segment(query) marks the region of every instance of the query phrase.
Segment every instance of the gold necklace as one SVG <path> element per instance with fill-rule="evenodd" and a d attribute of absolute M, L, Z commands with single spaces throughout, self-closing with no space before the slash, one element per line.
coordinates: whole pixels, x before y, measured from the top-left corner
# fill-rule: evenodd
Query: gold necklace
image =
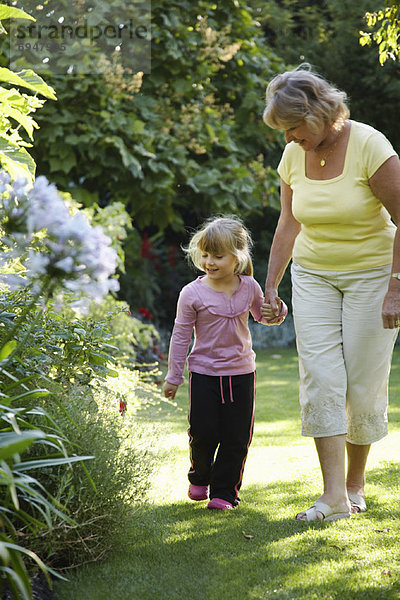
<path fill-rule="evenodd" d="M 346 127 L 343 127 L 337 136 L 335 142 L 328 147 L 328 151 L 325 155 L 325 157 L 320 159 L 320 166 L 323 167 L 326 165 L 327 159 L 333 151 L 337 144 L 345 128 Z"/>

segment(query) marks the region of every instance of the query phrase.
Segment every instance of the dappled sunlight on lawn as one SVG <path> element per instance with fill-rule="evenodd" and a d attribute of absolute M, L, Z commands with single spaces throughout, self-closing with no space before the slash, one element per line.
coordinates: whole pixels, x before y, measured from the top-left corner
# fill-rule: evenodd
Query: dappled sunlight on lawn
<path fill-rule="evenodd" d="M 270 361 L 267 351 L 263 353 L 261 371 L 258 376 L 255 430 L 244 473 L 240 506 L 232 511 L 207 511 L 207 501 L 193 502 L 187 498 L 189 458 L 187 427 L 187 387 L 182 386 L 177 397 L 177 408 L 166 410 L 159 439 L 161 459 L 152 480 L 147 503 L 139 508 L 128 526 L 122 545 L 107 562 L 82 569 L 65 588 L 65 595 L 56 596 L 57 600 L 108 600 L 112 589 L 112 600 L 189 600 L 197 589 L 205 600 L 266 600 L 270 598 L 312 600 L 327 600 L 331 597 L 347 600 L 400 597 L 398 546 L 400 534 L 400 429 L 399 425 L 400 403 L 400 369 L 394 368 L 391 386 L 392 402 L 389 413 L 390 435 L 372 446 L 368 464 L 366 491 L 368 512 L 332 523 L 307 524 L 294 521 L 295 513 L 310 507 L 322 490 L 322 480 L 313 438 L 302 437 L 297 394 L 297 370 L 294 350 L 286 351 L 280 371 L 268 371 Z M 283 389 L 280 383 L 287 378 L 287 386 Z M 383 575 L 387 570 L 392 576 Z"/>
<path fill-rule="evenodd" d="M 301 435 L 300 412 L 298 402 L 298 393 L 297 356 L 294 349 L 288 349 L 279 354 L 283 359 L 270 359 L 271 351 L 261 351 L 260 356 L 261 368 L 258 372 L 254 434 L 245 468 L 241 496 L 245 497 L 247 486 L 256 485 L 262 488 L 272 482 L 291 481 L 299 477 L 307 479 L 311 478 L 315 481 L 316 489 L 322 491 L 322 484 L 317 456 L 313 439 Z M 162 451 L 168 458 L 160 463 L 158 470 L 153 478 L 150 500 L 156 504 L 163 505 L 173 502 L 191 502 L 187 497 L 188 482 L 187 473 L 189 466 L 189 451 L 187 429 L 187 383 L 179 389 L 176 409 L 168 409 L 164 423 L 165 432 L 160 441 Z M 400 386 L 399 376 L 400 366 L 397 361 L 400 354 L 397 350 L 394 356 L 394 370 L 391 382 L 391 393 L 392 399 L 389 411 L 389 435 L 372 446 L 368 464 L 369 471 L 382 466 L 387 460 L 400 461 L 400 393 L 396 393 Z M 278 363 L 282 363 L 279 369 L 279 378 L 271 374 Z M 279 388 L 285 384 L 284 394 L 275 392 L 274 387 Z"/>
<path fill-rule="evenodd" d="M 113 590 L 115 600 L 132 600 L 136 598 L 167 600 L 186 600 L 192 597 L 193 585 L 201 591 L 201 597 L 208 599 L 259 600 L 274 597 L 285 599 L 306 598 L 325 599 L 330 586 L 334 586 L 336 598 L 362 598 L 358 591 L 373 587 L 378 593 L 376 598 L 395 598 L 390 593 L 391 581 L 381 576 L 383 567 L 397 562 L 390 549 L 398 530 L 398 524 L 377 523 L 373 531 L 363 515 L 335 523 L 308 525 L 294 521 L 293 516 L 312 502 L 315 492 L 316 479 L 314 475 L 306 479 L 293 477 L 290 481 L 246 485 L 242 495 L 242 505 L 234 511 L 207 511 L 205 502 L 192 502 L 183 499 L 165 504 L 142 507 L 129 532 L 128 542 L 123 548 L 124 576 L 120 577 L 121 554 L 116 554 L 103 567 L 89 566 L 74 584 L 75 595 L 68 596 L 68 600 L 106 600 L 106 590 Z M 97 597 L 90 594 L 93 583 L 105 591 Z M 368 546 L 368 557 L 364 554 Z"/>
<path fill-rule="evenodd" d="M 389 420 L 389 430 L 395 431 L 396 430 L 400 430 L 400 389 L 399 391 L 397 402 L 398 404 L 399 405 L 395 406 L 392 404 L 389 408 L 388 414 Z"/>
<path fill-rule="evenodd" d="M 286 443 L 289 441 L 294 443 L 298 442 L 302 439 L 300 435 L 300 423 L 292 420 L 279 420 L 271 422 L 258 421 L 256 416 L 252 446 L 257 445 L 264 445 L 269 446 L 276 443 Z"/>

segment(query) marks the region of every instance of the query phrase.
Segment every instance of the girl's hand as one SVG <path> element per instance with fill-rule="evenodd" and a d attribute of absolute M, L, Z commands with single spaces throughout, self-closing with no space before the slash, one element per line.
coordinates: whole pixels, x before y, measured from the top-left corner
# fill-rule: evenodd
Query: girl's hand
<path fill-rule="evenodd" d="M 284 320 L 286 316 L 288 311 L 287 307 L 283 301 L 278 297 L 274 307 L 270 302 L 264 303 L 261 308 L 261 313 L 268 325 L 277 325 L 281 324 Z"/>
<path fill-rule="evenodd" d="M 274 288 L 265 287 L 265 305 L 269 305 L 270 309 L 272 312 L 274 317 L 279 317 L 281 310 L 281 306 L 282 302 L 278 295 L 277 290 Z"/>
<path fill-rule="evenodd" d="M 163 385 L 163 389 L 164 397 L 168 398 L 173 399 L 175 398 L 176 392 L 179 386 L 177 385 L 172 384 L 167 381 L 165 381 Z"/>

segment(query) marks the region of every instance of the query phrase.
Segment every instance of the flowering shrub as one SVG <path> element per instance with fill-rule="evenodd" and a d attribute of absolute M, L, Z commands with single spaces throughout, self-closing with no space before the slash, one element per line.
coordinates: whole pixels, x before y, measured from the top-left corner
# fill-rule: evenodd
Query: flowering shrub
<path fill-rule="evenodd" d="M 0 597 L 8 591 L 15 600 L 32 600 L 33 591 L 30 579 L 33 566 L 41 568 L 49 580 L 48 570 L 39 555 L 56 565 L 63 556 L 66 567 L 71 555 L 80 556 L 86 551 L 96 560 L 104 551 L 104 518 L 112 516 L 116 498 L 136 498 L 147 486 L 147 460 L 132 447 L 125 451 L 129 439 L 126 430 L 120 437 L 121 422 L 117 404 L 127 413 L 123 426 L 132 429 L 129 415 L 133 408 L 132 396 L 127 407 L 123 395 L 132 391 L 127 384 L 112 396 L 106 385 L 103 399 L 93 397 L 89 385 L 117 375 L 110 367 L 117 349 L 111 345 L 107 319 L 98 322 L 94 317 L 81 320 L 70 314 L 71 309 L 84 314 L 120 286 L 112 277 L 117 265 L 123 271 L 123 241 L 131 219 L 118 203 L 101 211 L 94 207 L 83 212 L 66 194 L 62 194 L 42 176 L 34 180 L 36 164 L 26 149 L 32 145 L 21 136 L 22 130 L 33 141 L 33 130 L 39 126 L 29 115 L 44 104 L 37 94 L 56 100 L 55 91 L 31 70 L 14 73 L 2 66 L 1 77 L 12 89 L 0 88 L 0 117 L 1 125 L 0 164 L 7 171 L 0 171 L 0 422 L 0 484 L 2 488 L 0 507 Z M 0 4 L 0 19 L 33 17 L 16 8 Z M 89 455 L 83 457 L 79 437 L 87 443 L 88 414 L 91 413 Z M 93 465 L 91 477 L 83 462 L 90 458 Z M 35 96 L 20 92 L 14 86 L 19 86 L 34 92 Z M 112 241 L 97 224 L 105 224 Z M 79 389 L 75 405 L 72 389 Z M 92 535 L 100 516 L 103 522 Z M 0 20 L 0 35 L 6 33 Z"/>
<path fill-rule="evenodd" d="M 34 503 L 29 507 L 30 496 L 24 491 L 24 513 L 28 520 L 22 530 L 26 546 L 35 548 L 36 555 L 24 548 L 33 561 L 45 569 L 39 555 L 54 566 L 68 566 L 103 556 L 112 543 L 107 531 L 115 532 L 132 501 L 142 497 L 148 485 L 153 459 L 144 441 L 148 439 L 148 431 L 142 432 L 134 414 L 141 402 L 159 397 L 159 391 L 148 376 L 136 370 L 138 354 L 151 350 L 159 338 L 154 326 L 130 315 L 127 304 L 114 300 L 109 292 L 118 289 L 118 283 L 112 276 L 120 258 L 119 243 L 105 235 L 101 227 L 92 224 L 93 217 L 108 224 L 108 228 L 124 237 L 116 223 L 127 222 L 120 210 L 104 215 L 101 208 L 94 214 L 81 212 L 74 202 L 63 198 L 43 176 L 31 184 L 21 178 L 14 181 L 3 170 L 0 174 L 0 223 L 1 237 L 0 292 L 0 394 L 3 402 L 15 402 L 21 431 L 21 415 L 27 415 L 22 425 L 33 432 L 24 448 L 24 465 L 28 462 L 37 466 L 37 487 L 43 490 L 44 501 L 55 504 L 46 511 L 54 516 L 42 525 Z M 2 542 L 9 544 L 21 534 L 18 508 L 14 507 L 14 517 L 10 517 L 10 532 Z M 58 451 L 54 457 L 47 451 L 47 461 L 42 457 L 48 438 L 47 433 L 48 421 L 56 432 L 50 440 Z M 21 572 L 30 598 L 28 571 L 21 568 Z M 21 466 L 10 454 L 9 469 Z M 22 442 L 27 435 L 23 432 L 14 434 Z M 91 458 L 86 468 L 81 465 L 82 460 Z M 74 467 L 66 470 L 63 465 L 74 462 Z M 39 528 L 29 526 L 30 521 L 39 524 Z M 21 497 L 22 491 L 17 486 L 16 493 Z M 3 568 L 8 569 L 9 557 Z"/>
<path fill-rule="evenodd" d="M 15 598 L 31 598 L 32 591 L 26 566 L 21 556 L 27 556 L 47 572 L 40 558 L 30 550 L 17 544 L 18 537 L 23 532 L 25 543 L 33 541 L 47 557 L 55 553 L 48 543 L 40 544 L 41 531 L 50 531 L 63 525 L 62 530 L 77 526 L 68 514 L 70 497 L 64 491 L 70 471 L 65 474 L 64 465 L 94 457 L 74 456 L 77 447 L 69 443 L 56 421 L 39 406 L 41 397 L 46 397 L 46 407 L 53 396 L 60 394 L 60 384 L 51 386 L 52 378 L 58 375 L 57 365 L 64 366 L 63 374 L 89 381 L 95 376 L 113 374 L 107 363 L 112 359 L 106 346 L 107 334 L 99 327 L 91 327 L 89 332 L 78 323 L 57 323 L 50 307 L 61 309 L 67 302 L 75 311 L 88 312 L 92 301 L 99 302 L 112 290 L 118 290 L 118 282 L 112 278 L 117 262 L 117 253 L 100 227 L 93 227 L 86 216 L 79 211 L 70 209 L 55 187 L 41 176 L 33 184 L 22 176 L 13 181 L 7 172 L 0 170 L 0 284 L 2 288 L 0 296 L 0 419 L 11 424 L 8 428 L 3 426 L 0 435 L 3 462 L 0 471 L 0 482 L 7 491 L 0 508 L 5 526 L 0 532 L 0 595 L 2 587 L 1 573 L 5 577 Z M 34 468 L 36 477 L 23 473 Z M 52 471 L 57 476 L 54 480 L 49 476 Z M 24 451 L 24 460 L 17 455 Z"/>
<path fill-rule="evenodd" d="M 75 297 L 70 307 L 87 312 L 90 300 L 101 301 L 109 292 L 118 290 L 120 284 L 110 276 L 115 272 L 117 261 L 117 254 L 111 246 L 111 239 L 106 236 L 100 227 L 92 227 L 87 217 L 79 211 L 72 214 L 54 186 L 43 176 L 37 178 L 32 186 L 26 179 L 20 178 L 13 182 L 6 171 L 0 171 L 0 227 L 5 233 L 2 242 L 7 251 L 3 253 L 0 264 L 3 268 L 18 264 L 20 274 L 2 275 L 3 281 L 11 287 L 30 285 L 34 294 L 43 294 L 48 297 L 54 296 L 60 301 L 71 293 Z"/>

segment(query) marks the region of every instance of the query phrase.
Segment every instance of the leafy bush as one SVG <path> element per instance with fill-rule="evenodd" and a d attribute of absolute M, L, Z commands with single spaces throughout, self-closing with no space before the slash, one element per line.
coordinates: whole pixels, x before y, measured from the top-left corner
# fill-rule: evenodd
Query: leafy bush
<path fill-rule="evenodd" d="M 160 337 L 159 332 L 151 322 L 145 322 L 146 317 L 153 316 L 144 311 L 135 317 L 131 313 L 127 302 L 115 300 L 113 297 L 109 296 L 99 305 L 93 305 L 90 314 L 90 319 L 98 323 L 106 322 L 108 327 L 110 344 L 114 345 L 114 350 L 110 349 L 111 354 L 118 359 L 119 363 L 132 368 L 136 368 L 145 363 L 155 363 L 160 357 L 160 347 L 159 349 Z"/>
<path fill-rule="evenodd" d="M 128 370 L 119 390 L 107 383 L 107 378 L 122 374 L 113 370 L 118 348 L 108 343 L 112 337 L 106 318 L 100 321 L 88 318 L 57 313 L 63 305 L 88 312 L 91 298 L 99 301 L 112 289 L 118 289 L 117 281 L 109 279 L 118 263 L 122 271 L 124 256 L 121 243 L 131 220 L 118 204 L 103 210 L 94 205 L 84 213 L 68 194 L 61 195 L 43 176 L 34 181 L 35 163 L 25 148 L 31 146 L 20 134 L 21 125 L 31 140 L 36 124 L 29 115 L 44 103 L 35 97 L 1 87 L 0 116 L 3 131 L 0 146 L 0 163 L 8 169 L 0 172 L 0 483 L 4 492 L 0 508 L 0 597 L 5 586 L 16 600 L 30 600 L 32 596 L 31 574 L 39 567 L 47 577 L 49 570 L 32 547 L 49 563 L 66 566 L 72 562 L 98 558 L 105 552 L 104 520 L 114 531 L 129 502 L 138 498 L 145 492 L 149 466 L 145 450 L 132 441 L 127 431 L 132 426 L 133 401 L 126 406 L 126 393 L 137 400 L 139 387 L 146 389 L 148 384 L 138 384 L 140 374 Z M 15 74 L 1 67 L 1 79 L 55 99 L 54 90 L 32 71 Z M 12 7 L 0 5 L 0 18 L 31 17 Z M 83 462 L 93 456 L 77 455 L 84 446 L 96 451 L 91 475 Z M 129 349 L 132 342 L 141 343 L 130 330 L 130 337 L 121 335 Z M 121 422 L 117 402 L 127 417 Z M 97 226 L 101 221 L 111 239 Z M 135 324 L 139 334 L 147 329 Z"/>
<path fill-rule="evenodd" d="M 134 502 L 142 498 L 148 486 L 153 463 L 154 436 L 147 430 L 143 432 L 135 415 L 137 408 L 160 397 L 159 391 L 146 374 L 133 369 L 135 352 L 132 340 L 146 348 L 147 337 L 133 339 L 132 330 L 148 330 L 153 338 L 154 327 L 146 325 L 124 313 L 118 312 L 133 328 L 126 334 L 122 331 L 123 323 L 119 322 L 120 330 L 110 328 L 116 310 L 121 311 L 120 304 L 109 298 L 104 305 L 95 306 L 93 314 L 79 318 L 67 309 L 60 314 L 54 313 L 49 302 L 45 311 L 32 310 L 23 315 L 25 292 L 14 292 L 0 298 L 3 311 L 0 315 L 0 340 L 14 326 L 12 340 L 20 347 L 18 353 L 8 357 L 7 371 L 10 379 L 9 388 L 14 390 L 13 404 L 20 414 L 30 414 L 30 427 L 51 434 L 61 443 L 65 455 L 89 453 L 93 458 L 90 465 L 77 464 L 74 468 L 65 470 L 57 465 L 57 461 L 49 466 L 41 462 L 41 471 L 34 475 L 45 485 L 48 495 L 73 518 L 65 517 L 55 519 L 50 526 L 24 532 L 24 540 L 51 564 L 64 567 L 100 558 L 113 542 L 113 535 L 107 535 L 108 531 L 116 533 Z M 42 459 L 41 447 L 36 444 L 27 450 L 29 461 Z M 129 368 L 121 366 L 117 358 L 120 352 Z M 124 344 L 128 344 L 127 357 L 122 355 Z M 29 391 L 32 385 L 43 386 L 37 390 Z"/>
<path fill-rule="evenodd" d="M 86 67 L 91 48 L 79 58 L 68 53 L 58 59 L 66 70 L 45 74 L 57 91 L 58 103 L 48 102 L 38 116 L 37 143 L 33 151 L 39 170 L 86 207 L 123 205 L 134 222 L 123 245 L 126 256 L 126 275 L 121 277 L 121 297 L 137 312 L 142 306 L 170 325 L 174 313 L 177 294 L 190 276 L 180 255 L 179 246 L 187 241 L 186 229 L 197 226 L 206 217 L 218 212 L 234 212 L 245 218 L 255 212 L 260 220 L 265 206 L 278 206 L 278 178 L 274 170 L 280 151 L 280 136 L 266 129 L 261 120 L 265 83 L 282 68 L 279 59 L 264 42 L 258 16 L 248 3 L 225 0 L 218 2 L 183 0 L 176 6 L 165 0 L 152 0 L 152 57 L 151 74 L 133 73 L 128 69 L 108 69 L 92 68 L 90 74 L 80 74 L 80 60 Z M 92 17 L 102 21 L 106 13 L 125 14 L 126 4 L 119 0 L 111 0 L 93 7 Z M 77 23 L 76 1 L 63 4 L 64 22 Z M 41 5 L 31 2 L 23 5 L 34 17 L 42 13 Z M 147 239 L 152 243 L 154 260 L 141 254 Z M 171 266 L 177 256 L 180 264 Z"/>
<path fill-rule="evenodd" d="M 46 402 L 58 425 L 63 431 L 69 442 L 68 446 L 78 449 L 80 453 L 89 452 L 94 458 L 85 466 L 77 466 L 64 472 L 54 468 L 46 472 L 46 487 L 69 512 L 76 522 L 59 521 L 54 527 L 32 538 L 32 546 L 39 550 L 42 556 L 47 556 L 53 566 L 67 568 L 102 558 L 117 542 L 118 536 L 132 512 L 135 503 L 144 498 L 148 487 L 156 456 L 154 449 L 155 431 L 144 430 L 136 416 L 138 405 L 149 395 L 154 396 L 156 392 L 153 386 L 142 381 L 141 373 L 119 368 L 118 378 L 94 379 L 90 385 L 71 383 L 65 387 L 62 394 L 57 390 L 57 401 Z M 126 410 L 121 410 L 123 416 L 118 412 L 121 402 L 127 402 Z"/>
<path fill-rule="evenodd" d="M 35 479 L 52 504 L 55 517 L 42 524 L 36 516 L 38 501 L 24 495 L 25 512 L 38 526 L 29 528 L 18 516 L 11 522 L 14 532 L 23 533 L 26 547 L 33 548 L 51 565 L 66 567 L 102 557 L 106 552 L 132 504 L 143 496 L 148 485 L 152 464 L 148 432 L 142 433 L 134 415 L 140 398 L 160 396 L 157 387 L 144 381 L 144 375 L 135 370 L 137 354 L 153 347 L 158 335 L 154 327 L 131 317 L 127 312 L 127 305 L 108 297 L 103 305 L 86 303 L 85 293 L 99 297 L 109 288 L 110 259 L 117 254 L 107 239 L 96 232 L 96 240 L 107 245 L 106 265 L 101 264 L 102 249 L 97 245 L 97 257 L 88 256 L 90 240 L 96 230 L 76 210 L 71 216 L 54 188 L 39 179 L 30 189 L 3 176 L 3 202 L 0 208 L 0 223 L 8 235 L 2 238 L 7 247 L 3 257 L 4 282 L 18 289 L 0 294 L 0 357 L 7 362 L 0 365 L 8 385 L 0 389 L 4 396 L 12 388 L 14 410 L 30 416 L 29 428 L 39 432 L 38 436 L 50 435 L 57 455 L 47 453 L 45 461 L 41 445 L 33 444 L 26 450 L 25 461 L 35 468 Z M 90 448 L 91 467 L 84 465 L 78 455 Z M 43 209 L 36 203 L 39 198 L 49 204 L 41 220 L 34 212 Z M 19 235 L 27 225 L 31 227 L 29 236 L 21 240 Z M 35 222 L 47 225 L 46 233 L 35 230 Z M 64 240 L 62 233 L 69 221 L 71 225 Z M 77 307 L 86 309 L 87 314 L 75 313 Z M 70 462 L 79 462 L 72 468 L 62 468 Z M 74 292 L 67 291 L 70 284 Z M 121 367 L 122 362 L 131 368 Z"/>
<path fill-rule="evenodd" d="M 60 430 L 46 412 L 39 408 L 30 409 L 25 406 L 19 408 L 11 405 L 20 402 L 37 402 L 39 398 L 48 395 L 47 390 L 26 388 L 30 378 L 25 378 L 22 384 L 23 393 L 16 393 L 14 389 L 22 383 L 4 369 L 3 365 L 12 347 L 3 346 L 1 350 L 0 371 L 3 377 L 0 387 L 1 402 L 0 407 L 0 483 L 3 493 L 0 509 L 1 518 L 0 547 L 1 564 L 0 569 L 0 594 L 5 579 L 15 599 L 31 599 L 32 588 L 25 559 L 39 567 L 47 577 L 48 569 L 36 553 L 29 549 L 28 538 L 52 529 L 56 520 L 74 524 L 73 519 L 67 515 L 63 506 L 48 490 L 43 483 L 43 468 L 58 468 L 62 465 L 70 465 L 77 461 L 81 462 L 91 457 L 68 456 Z M 35 423 L 39 417 L 41 421 L 41 429 Z M 24 541 L 24 547 L 20 543 L 21 537 Z M 40 471 L 40 477 L 35 476 Z M 24 453 L 24 459 L 20 456 Z"/>

